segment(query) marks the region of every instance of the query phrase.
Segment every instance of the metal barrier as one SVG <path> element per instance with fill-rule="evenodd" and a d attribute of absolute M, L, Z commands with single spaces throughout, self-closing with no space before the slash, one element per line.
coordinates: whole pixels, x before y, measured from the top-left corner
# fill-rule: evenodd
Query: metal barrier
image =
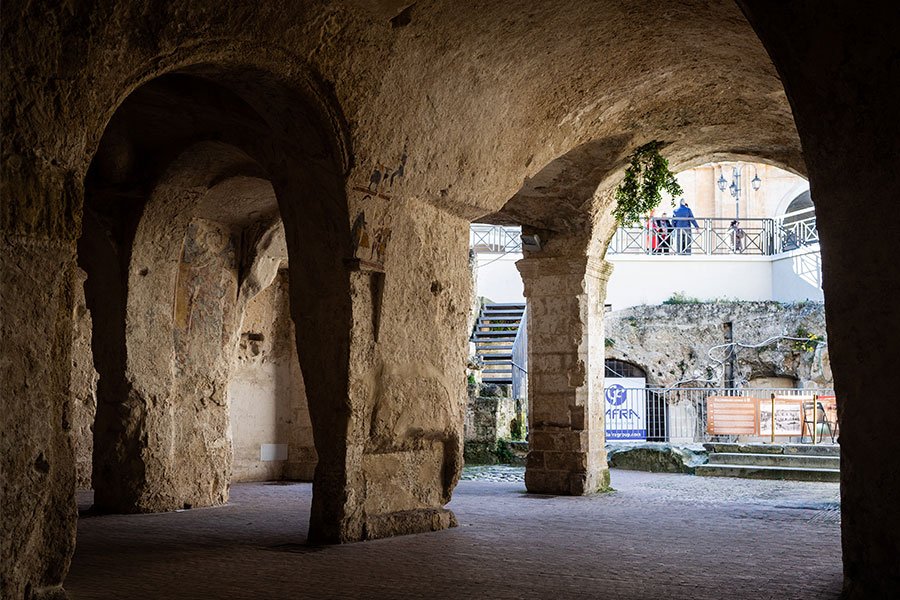
<path fill-rule="evenodd" d="M 470 248 L 476 253 L 522 253 L 520 234 L 521 227 L 508 227 L 484 224 L 470 224 Z"/>
<path fill-rule="evenodd" d="M 819 243 L 819 239 L 815 215 L 809 209 L 783 216 L 776 223 L 778 236 L 776 240 L 776 252 L 786 252 Z"/>
<path fill-rule="evenodd" d="M 777 222 L 772 219 L 742 219 L 738 227 L 730 227 L 734 219 L 724 218 L 696 218 L 698 227 L 672 227 L 657 219 L 649 219 L 643 226 L 618 228 L 609 244 L 608 253 L 615 254 L 680 255 L 724 255 L 733 254 L 756 255 L 771 255 L 776 253 L 774 243 Z"/>
<path fill-rule="evenodd" d="M 620 227 L 615 231 L 606 253 L 613 255 L 747 255 L 770 256 L 814 245 L 819 243 L 815 214 L 808 209 L 773 219 L 741 219 L 738 228 L 731 227 L 732 218 L 696 218 L 698 228 L 678 228 L 665 224 L 659 219 L 648 219 L 642 226 Z M 480 224 L 471 224 L 470 229 L 470 247 L 476 254 L 483 253 L 504 254 L 521 252 L 520 228 Z"/>
<path fill-rule="evenodd" d="M 607 441 L 639 440 L 690 443 L 716 441 L 734 441 L 738 436 L 710 435 L 707 429 L 707 399 L 712 396 L 723 396 L 768 399 L 774 394 L 779 397 L 807 397 L 811 399 L 813 394 L 824 395 L 834 395 L 833 389 L 742 388 L 626 388 L 615 385 L 604 388 L 604 395 Z"/>
<path fill-rule="evenodd" d="M 511 352 L 512 376 L 512 397 L 517 400 L 527 400 L 527 369 L 528 347 L 528 320 L 527 307 L 522 314 L 521 320 Z"/>

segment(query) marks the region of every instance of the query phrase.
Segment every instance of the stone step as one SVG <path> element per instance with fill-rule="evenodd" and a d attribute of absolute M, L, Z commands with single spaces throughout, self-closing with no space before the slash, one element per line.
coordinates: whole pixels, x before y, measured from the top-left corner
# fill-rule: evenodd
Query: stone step
<path fill-rule="evenodd" d="M 709 464 L 746 466 L 750 467 L 761 466 L 788 467 L 826 469 L 840 469 L 840 456 L 826 456 L 779 454 L 749 453 L 725 453 L 717 452 L 709 455 Z"/>
<path fill-rule="evenodd" d="M 835 444 L 783 444 L 745 443 L 721 443 L 716 442 L 702 444 L 709 453 L 741 453 L 764 454 L 803 455 L 814 456 L 840 456 L 840 446 Z"/>
<path fill-rule="evenodd" d="M 839 482 L 841 472 L 837 469 L 811 468 L 801 468 L 766 466 L 750 466 L 707 464 L 695 467 L 695 475 L 702 476 L 733 477 L 737 478 L 804 481 L 827 482 Z"/>

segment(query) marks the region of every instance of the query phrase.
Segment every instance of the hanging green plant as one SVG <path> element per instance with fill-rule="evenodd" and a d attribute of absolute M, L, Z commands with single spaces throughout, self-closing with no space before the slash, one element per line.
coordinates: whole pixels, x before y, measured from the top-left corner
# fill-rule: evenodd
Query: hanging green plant
<path fill-rule="evenodd" d="M 613 214 L 620 225 L 630 226 L 638 222 L 648 213 L 657 207 L 661 201 L 661 190 L 665 190 L 674 197 L 680 196 L 683 192 L 674 175 L 669 169 L 668 161 L 658 151 L 664 145 L 656 140 L 637 148 L 629 157 L 630 165 L 626 169 L 624 178 L 615 191 L 616 207 Z"/>

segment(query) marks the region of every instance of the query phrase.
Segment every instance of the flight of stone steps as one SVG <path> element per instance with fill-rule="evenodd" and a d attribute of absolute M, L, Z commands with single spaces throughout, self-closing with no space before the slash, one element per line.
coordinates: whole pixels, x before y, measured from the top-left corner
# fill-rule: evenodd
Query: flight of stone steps
<path fill-rule="evenodd" d="M 832 444 L 815 445 L 803 444 L 751 444 L 729 443 L 705 443 L 704 446 L 708 452 L 709 463 L 696 467 L 695 474 L 703 476 L 737 477 L 744 478 L 827 482 L 836 482 L 840 480 L 840 446 Z"/>
<path fill-rule="evenodd" d="M 483 305 L 474 329 L 472 339 L 476 347 L 476 355 L 483 361 L 482 382 L 499 385 L 512 385 L 512 350 L 525 310 L 525 304 L 502 304 L 494 303 Z"/>

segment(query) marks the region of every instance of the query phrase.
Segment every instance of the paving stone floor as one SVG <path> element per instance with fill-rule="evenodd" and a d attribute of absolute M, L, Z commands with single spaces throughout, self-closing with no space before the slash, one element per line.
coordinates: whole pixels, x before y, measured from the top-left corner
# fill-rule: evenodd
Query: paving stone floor
<path fill-rule="evenodd" d="M 214 599 L 340 598 L 554 599 L 583 598 L 632 599 L 837 599 L 841 583 L 838 484 L 778 482 L 612 471 L 613 494 L 578 498 L 527 495 L 521 482 L 502 479 L 521 475 L 521 469 L 495 468 L 468 469 L 450 504 L 461 524 L 453 530 L 339 546 L 313 547 L 304 545 L 311 494 L 310 484 L 235 484 L 228 506 L 155 515 L 83 516 L 79 523 L 78 544 L 66 587 L 73 599 L 107 598 Z M 82 509 L 90 505 L 90 495 L 81 495 Z"/>

